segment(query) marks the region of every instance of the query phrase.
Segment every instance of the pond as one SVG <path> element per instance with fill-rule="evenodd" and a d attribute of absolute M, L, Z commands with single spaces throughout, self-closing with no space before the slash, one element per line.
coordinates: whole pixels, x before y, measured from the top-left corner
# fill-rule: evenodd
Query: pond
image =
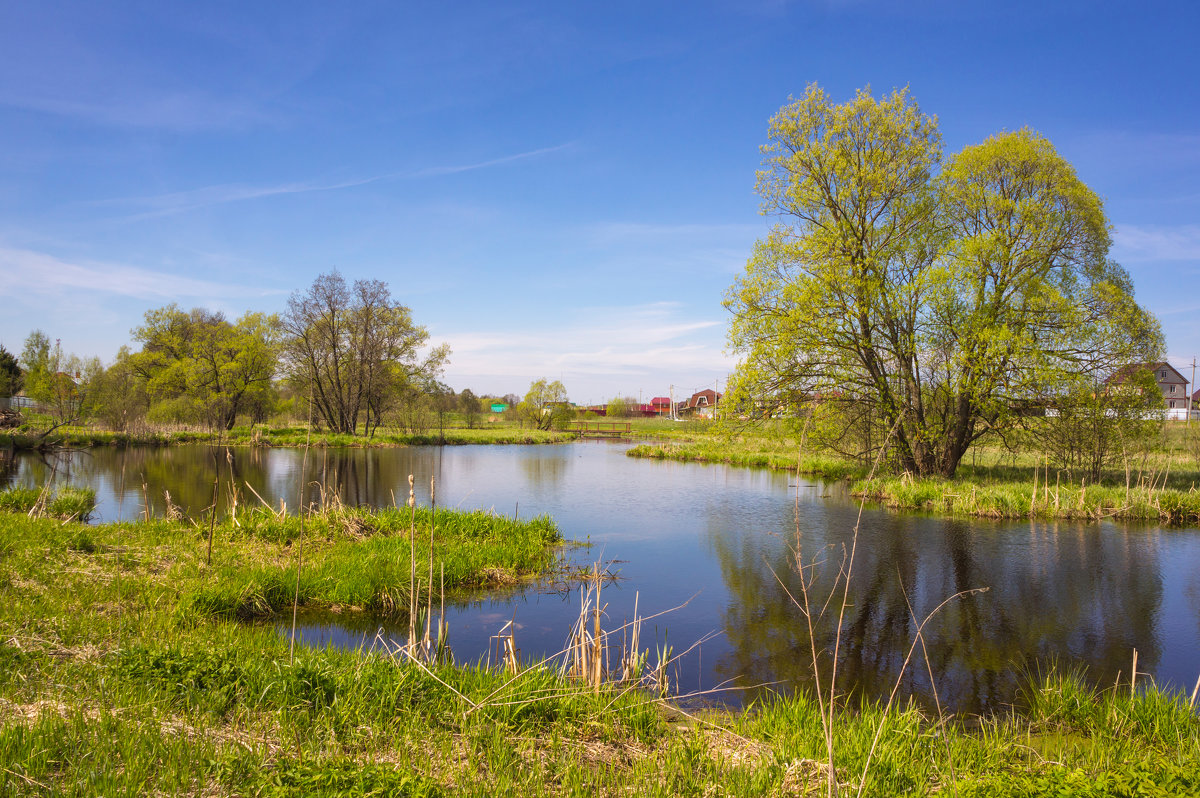
<path fill-rule="evenodd" d="M 563 558 L 574 564 L 605 563 L 619 578 L 604 588 L 608 629 L 632 617 L 635 599 L 643 617 L 687 604 L 647 623 L 643 645 L 669 644 L 677 654 L 704 640 L 678 662 L 673 677 L 680 693 L 711 691 L 711 699 L 740 704 L 766 688 L 785 691 L 811 683 L 813 647 L 825 662 L 836 638 L 836 604 L 809 628 L 799 605 L 805 584 L 814 606 L 824 603 L 845 549 L 855 553 L 839 654 L 839 686 L 861 696 L 886 697 L 899 679 L 901 695 L 942 705 L 966 714 L 1004 709 L 1030 674 L 1049 663 L 1086 670 L 1089 680 L 1106 685 L 1128 679 L 1133 649 L 1138 649 L 1138 671 L 1165 686 L 1190 692 L 1200 670 L 1200 530 L 1104 523 L 996 522 L 903 515 L 869 506 L 861 510 L 842 487 L 774 472 L 627 458 L 624 443 L 585 442 L 565 445 L 429 447 L 311 451 L 302 479 L 303 450 L 238 448 L 216 452 L 223 476 L 251 486 L 267 502 L 298 507 L 300 484 L 335 486 L 348 505 L 387 505 L 404 500 L 408 474 L 415 474 L 419 502 L 428 503 L 430 477 L 436 473 L 438 505 L 554 517 L 567 539 L 591 545 L 564 548 Z M 212 501 L 214 451 L 208 446 L 99 449 L 47 458 L 21 453 L 0 462 L 0 484 L 38 484 L 51 476 L 97 489 L 99 521 L 118 519 L 165 511 L 165 493 L 187 512 L 198 513 Z M 459 662 L 487 656 L 490 637 L 512 619 L 523 658 L 530 661 L 561 650 L 579 610 L 579 592 L 542 584 L 503 594 L 483 595 L 449 609 L 450 643 Z M 368 618 L 329 615 L 305 621 L 302 638 L 312 645 L 369 646 L 379 633 L 398 640 L 403 633 Z M 904 667 L 919 622 L 945 602 L 923 627 L 924 648 Z M 804 585 L 797 569 L 797 547 L 808 578 Z M 244 489 L 242 501 L 259 501 Z"/>

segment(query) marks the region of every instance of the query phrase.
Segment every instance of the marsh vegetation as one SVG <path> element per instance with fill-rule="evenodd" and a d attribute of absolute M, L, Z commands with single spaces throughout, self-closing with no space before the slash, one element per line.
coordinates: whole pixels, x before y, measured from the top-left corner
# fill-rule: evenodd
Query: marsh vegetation
<path fill-rule="evenodd" d="M 420 661 L 380 643 L 351 649 L 296 647 L 273 625 L 238 620 L 275 612 L 291 600 L 301 531 L 299 518 L 260 507 L 219 523 L 208 565 L 204 524 L 159 519 L 92 525 L 0 512 L 0 787 L 6 795 L 185 794 L 250 795 L 680 795 L 719 791 L 736 795 L 892 795 L 1078 795 L 1187 794 L 1200 788 L 1200 722 L 1184 695 L 1160 692 L 1145 677 L 1132 689 L 1128 675 L 1112 688 L 1095 689 L 1068 668 L 1027 676 L 1013 710 L 972 719 L 877 699 L 848 703 L 842 690 L 765 695 L 743 711 L 687 709 L 619 678 L 589 680 L 584 673 L 521 658 L 487 663 Z M 323 576 L 302 587 L 299 600 L 352 613 L 407 611 L 404 596 L 390 592 L 410 583 L 408 541 L 421 546 L 430 511 L 416 513 L 421 535 L 404 535 L 405 508 L 368 513 L 339 507 L 305 517 L 306 567 Z M 487 584 L 493 568 L 521 574 L 546 568 L 557 532 L 546 518 L 521 523 L 480 514 L 439 512 L 434 541 L 454 585 Z M 373 561 L 400 563 L 385 582 L 368 584 L 359 574 L 366 551 Z"/>

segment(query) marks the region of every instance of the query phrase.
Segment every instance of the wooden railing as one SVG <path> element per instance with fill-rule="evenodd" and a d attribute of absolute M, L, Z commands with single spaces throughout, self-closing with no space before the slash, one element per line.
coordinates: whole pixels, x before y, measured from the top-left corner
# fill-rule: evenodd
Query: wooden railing
<path fill-rule="evenodd" d="M 629 434 L 632 430 L 631 422 L 603 421 L 573 421 L 571 429 L 580 436 L 617 436 Z"/>

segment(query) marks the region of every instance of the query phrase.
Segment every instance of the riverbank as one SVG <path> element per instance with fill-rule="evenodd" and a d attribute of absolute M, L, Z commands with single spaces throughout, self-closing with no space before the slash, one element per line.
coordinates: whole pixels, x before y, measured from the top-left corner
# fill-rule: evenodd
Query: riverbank
<path fill-rule="evenodd" d="M 524 666 L 518 673 L 413 661 L 387 650 L 294 649 L 274 625 L 237 619 L 289 619 L 302 544 L 301 603 L 325 611 L 407 614 L 411 562 L 408 549 L 411 515 L 403 508 L 375 513 L 336 509 L 300 521 L 262 508 L 215 527 L 209 566 L 207 525 L 161 520 L 95 526 L 0 512 L 0 791 L 7 795 L 183 794 L 192 795 L 824 795 L 827 753 L 817 701 L 804 696 L 768 700 L 743 713 L 712 711 L 693 717 L 645 692 L 615 683 L 590 688 L 546 668 Z M 835 773 L 847 795 L 862 781 L 867 795 L 1071 795 L 1194 794 L 1200 787 L 1200 721 L 1178 697 L 1122 687 L 1096 694 L 1076 679 L 1058 673 L 1028 693 L 1019 715 L 985 719 L 937 719 L 910 709 L 837 710 L 833 730 Z M 549 518 L 522 523 L 477 513 L 417 510 L 415 532 L 419 562 L 426 554 L 430 520 L 434 522 L 435 560 L 445 563 L 447 590 L 506 581 L 553 567 L 557 532 Z"/>
<path fill-rule="evenodd" d="M 954 478 L 914 478 L 910 475 L 878 475 L 868 481 L 868 466 L 833 454 L 800 452 L 799 443 L 784 436 L 744 435 L 726 437 L 703 433 L 677 441 L 646 443 L 629 448 L 628 457 L 722 464 L 786 471 L 829 481 L 849 481 L 852 495 L 898 510 L 922 511 L 952 516 L 1004 519 L 1028 518 L 1074 520 L 1110 519 L 1154 522 L 1170 525 L 1200 525 L 1200 465 L 1186 453 L 1162 452 L 1131 475 L 1110 472 L 1099 485 L 1073 479 L 1070 474 L 1049 467 L 1034 457 L 982 449 L 966 459 Z"/>
<path fill-rule="evenodd" d="M 968 479 L 945 480 L 936 478 L 917 479 L 907 476 L 856 480 L 851 489 L 853 495 L 883 504 L 893 509 L 923 511 L 955 516 L 1007 519 L 1028 518 L 1050 520 L 1098 520 L 1109 519 L 1151 522 L 1174 526 L 1200 526 L 1200 492 L 1148 487 L 1051 483 L 1047 480 L 1037 481 L 976 482 Z"/>
<path fill-rule="evenodd" d="M 569 432 L 528 429 L 512 426 L 497 427 L 457 428 L 420 433 L 408 433 L 388 430 L 369 436 L 315 431 L 311 433 L 300 427 L 268 427 L 238 428 L 225 432 L 193 430 L 149 430 L 133 433 L 127 433 L 81 427 L 62 427 L 45 436 L 34 431 L 0 433 L 0 448 L 25 451 L 48 447 L 79 448 L 113 446 L 163 446 L 199 443 L 209 443 L 235 446 L 361 448 L 427 445 L 516 444 L 562 443 L 574 440 L 576 436 Z"/>

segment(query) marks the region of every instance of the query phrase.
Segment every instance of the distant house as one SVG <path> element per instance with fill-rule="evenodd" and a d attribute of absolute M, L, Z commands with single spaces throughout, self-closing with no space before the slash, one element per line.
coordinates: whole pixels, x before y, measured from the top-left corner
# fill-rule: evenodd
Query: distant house
<path fill-rule="evenodd" d="M 705 389 L 695 393 L 688 399 L 679 403 L 677 407 L 677 414 L 682 417 L 694 417 L 713 418 L 716 409 L 723 395 L 712 389 Z"/>
<path fill-rule="evenodd" d="M 1168 363 L 1164 362 L 1146 364 L 1132 364 L 1122 367 L 1105 381 L 1111 384 L 1118 384 L 1125 381 L 1134 373 L 1143 369 L 1150 371 L 1162 392 L 1167 419 L 1186 420 L 1189 407 L 1187 388 L 1189 382 L 1181 373 Z"/>
<path fill-rule="evenodd" d="M 671 399 L 668 397 L 653 397 L 650 404 L 654 416 L 665 416 L 671 414 Z"/>

